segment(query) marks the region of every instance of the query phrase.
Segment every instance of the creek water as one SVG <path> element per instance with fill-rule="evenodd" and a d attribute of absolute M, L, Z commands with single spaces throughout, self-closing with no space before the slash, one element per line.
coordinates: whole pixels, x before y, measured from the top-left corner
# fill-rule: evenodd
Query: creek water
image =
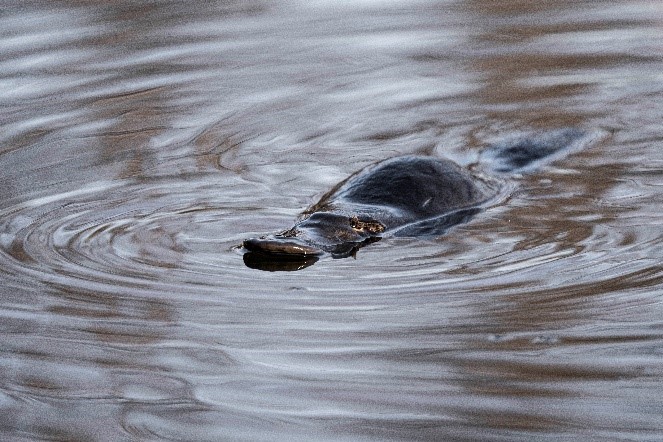
<path fill-rule="evenodd" d="M 3 440 L 555 440 L 663 440 L 663 242 L 663 6 L 658 0 L 570 1 L 274 1 L 162 2 L 7 1 L 0 12 L 0 435 Z M 402 154 L 442 155 L 464 165 L 475 162 L 486 144 L 523 132 L 551 130 L 575 126 L 598 135 L 590 144 L 529 174 L 511 177 L 508 196 L 440 238 L 388 238 L 361 249 L 355 259 L 326 259 L 294 273 L 248 269 L 237 246 L 245 238 L 292 227 L 297 214 L 354 171 L 379 160 Z"/>

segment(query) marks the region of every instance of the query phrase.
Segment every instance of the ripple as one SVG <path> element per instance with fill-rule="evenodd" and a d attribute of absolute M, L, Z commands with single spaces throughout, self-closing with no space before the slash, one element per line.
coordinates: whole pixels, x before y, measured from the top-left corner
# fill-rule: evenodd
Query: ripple
<path fill-rule="evenodd" d="M 275 213 L 268 205 L 257 211 L 249 208 L 260 203 L 250 199 L 250 190 L 241 199 L 231 192 L 235 185 L 253 186 L 256 195 L 267 197 L 259 183 L 237 182 L 215 182 L 213 176 L 203 175 L 186 181 L 161 178 L 152 182 L 136 181 L 98 182 L 77 190 L 33 199 L 5 209 L 0 214 L 2 229 L 0 244 L 6 271 L 17 282 L 23 274 L 49 284 L 117 291 L 136 290 L 164 296 L 196 295 L 218 293 L 221 287 L 237 287 L 244 296 L 265 296 L 260 287 L 249 281 L 239 253 L 232 250 L 255 228 L 257 234 L 268 222 L 278 228 L 287 228 L 295 216 Z M 521 201 L 513 199 L 502 206 L 488 209 L 468 225 L 453 229 L 447 236 L 437 240 L 387 239 L 361 250 L 357 260 L 328 260 L 305 271 L 305 276 L 286 279 L 272 273 L 255 277 L 280 286 L 305 281 L 308 289 L 320 293 L 334 291 L 337 300 L 358 297 L 356 281 L 367 281 L 360 293 L 365 302 L 377 305 L 397 301 L 405 291 L 411 295 L 445 289 L 457 293 L 494 291 L 494 287 L 511 283 L 529 287 L 541 280 L 548 280 L 557 268 L 571 267 L 566 280 L 582 279 L 589 272 L 599 275 L 621 267 L 602 263 L 601 258 L 617 259 L 612 246 L 621 244 L 624 255 L 655 242 L 655 238 L 637 238 L 631 230 L 620 239 L 620 232 L 601 229 L 603 218 L 559 221 L 534 215 L 531 203 L 521 212 Z M 541 210 L 565 196 L 554 198 L 545 184 L 548 193 Z M 650 267 L 653 260 L 641 259 L 631 264 L 640 268 Z M 356 279 L 349 280 L 342 275 L 359 272 Z M 576 209 L 566 201 L 568 213 L 573 214 Z M 339 305 L 340 301 L 324 301 Z"/>
<path fill-rule="evenodd" d="M 221 219 L 229 209 L 222 202 L 200 197 L 200 191 L 210 184 L 203 181 L 184 185 L 167 182 L 148 185 L 131 182 L 97 183 L 84 189 L 36 199 L 2 210 L 2 255 L 7 265 L 8 273 L 30 275 L 42 281 L 74 286 L 104 285 L 108 288 L 164 286 L 181 285 L 192 279 L 192 274 L 207 273 L 211 283 L 218 276 L 201 265 L 203 259 L 185 259 L 188 245 L 181 239 L 194 233 L 199 219 Z M 206 239 L 228 250 L 230 243 L 217 240 L 218 236 Z M 198 267 L 189 264 L 198 261 Z"/>

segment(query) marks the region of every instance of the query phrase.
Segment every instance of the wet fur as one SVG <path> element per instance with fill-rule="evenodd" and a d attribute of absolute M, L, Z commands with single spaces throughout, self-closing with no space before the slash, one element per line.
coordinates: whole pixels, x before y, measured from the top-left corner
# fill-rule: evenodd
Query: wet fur
<path fill-rule="evenodd" d="M 289 261 L 316 257 L 326 254 L 339 258 L 354 255 L 358 248 L 387 236 L 441 236 L 452 226 L 467 221 L 480 211 L 484 205 L 499 193 L 500 180 L 462 168 L 451 160 L 426 156 L 401 156 L 375 163 L 353 174 L 329 191 L 315 204 L 303 212 L 293 227 L 280 233 L 246 240 L 243 245 L 250 252 L 260 254 L 266 259 Z M 489 146 L 482 154 L 483 163 L 496 175 L 526 171 L 578 144 L 586 133 L 570 128 L 553 131 L 535 136 L 522 136 Z"/>

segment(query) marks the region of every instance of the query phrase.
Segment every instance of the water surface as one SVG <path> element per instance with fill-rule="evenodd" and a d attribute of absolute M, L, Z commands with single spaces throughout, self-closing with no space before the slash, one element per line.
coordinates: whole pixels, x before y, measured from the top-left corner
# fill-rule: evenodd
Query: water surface
<path fill-rule="evenodd" d="M 663 9 L 658 1 L 506 1 L 320 2 L 112 2 L 5 2 L 0 20 L 0 432 L 7 440 L 578 440 L 660 440 L 663 433 L 663 243 L 660 214 L 663 209 Z M 499 203 L 438 239 L 389 238 L 360 250 L 356 259 L 324 260 L 299 272 L 261 272 L 246 267 L 236 246 L 245 238 L 290 227 L 298 213 L 351 173 L 378 160 L 401 154 L 431 154 L 471 164 L 487 144 L 515 133 L 575 126 L 602 134 L 594 143 L 529 175 L 513 177 L 513 191 Z"/>

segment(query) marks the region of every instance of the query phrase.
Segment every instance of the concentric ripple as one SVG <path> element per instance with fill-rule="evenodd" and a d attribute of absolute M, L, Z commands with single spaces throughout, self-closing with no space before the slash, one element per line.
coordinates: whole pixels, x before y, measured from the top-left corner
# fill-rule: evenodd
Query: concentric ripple
<path fill-rule="evenodd" d="M 192 264 L 187 235 L 211 222 L 228 217 L 229 206 L 220 201 L 200 199 L 203 184 L 191 183 L 177 186 L 169 182 L 146 185 L 126 181 L 111 183 L 98 183 L 78 191 L 25 202 L 19 206 L 5 209 L 2 214 L 2 246 L 4 269 L 15 276 L 22 274 L 41 281 L 71 286 L 95 284 L 109 286 L 117 290 L 122 287 L 161 290 L 199 278 L 204 269 L 201 259 L 197 265 Z M 217 239 L 221 234 L 207 239 L 208 245 L 217 247 L 227 253 L 229 245 Z M 206 260 L 208 278 L 213 278 L 214 261 Z"/>
<path fill-rule="evenodd" d="M 263 200 L 253 200 L 249 191 L 239 198 L 231 190 L 239 185 L 246 188 L 252 184 L 236 176 L 235 182 L 219 181 L 219 177 L 212 174 L 184 182 L 161 178 L 148 183 L 129 180 L 93 183 L 78 190 L 34 199 L 3 210 L 1 245 L 7 273 L 16 276 L 22 274 L 43 282 L 73 286 L 85 286 L 92 283 L 117 289 L 140 289 L 162 293 L 189 291 L 192 284 L 198 292 L 204 286 L 211 290 L 229 284 L 250 290 L 237 245 L 250 233 L 261 233 L 259 229 L 288 228 L 294 219 L 295 208 L 279 216 L 272 208 L 263 187 L 254 188 Z M 657 237 L 635 239 L 617 230 L 608 232 L 603 229 L 606 216 L 616 217 L 620 208 L 611 216 L 604 210 L 603 217 L 591 217 L 587 209 L 592 200 L 552 191 L 550 181 L 533 179 L 519 186 L 528 186 L 527 195 L 516 195 L 487 210 L 470 223 L 452 230 L 446 237 L 432 240 L 390 238 L 361 250 L 357 260 L 329 260 L 307 271 L 309 288 L 325 291 L 327 286 L 324 281 L 330 274 L 353 270 L 368 272 L 373 280 L 364 290 L 365 295 L 387 291 L 424 291 L 451 285 L 456 290 L 482 291 L 508 281 L 511 275 L 517 275 L 514 284 L 538 284 L 558 267 L 576 267 L 567 280 L 582 280 L 587 271 L 611 265 L 600 262 L 609 255 L 614 259 L 614 246 L 624 244 L 624 253 L 641 247 L 647 242 L 656 242 Z M 355 282 L 341 279 L 332 287 L 336 294 L 356 292 Z M 554 178 L 557 182 L 570 179 L 568 175 L 561 174 Z M 640 258 L 638 267 L 654 262 Z M 264 203 L 264 208 L 256 210 L 250 207 Z M 564 280 L 556 280 L 554 284 L 565 287 Z M 578 194 L 587 195 L 589 191 L 578 188 Z"/>

